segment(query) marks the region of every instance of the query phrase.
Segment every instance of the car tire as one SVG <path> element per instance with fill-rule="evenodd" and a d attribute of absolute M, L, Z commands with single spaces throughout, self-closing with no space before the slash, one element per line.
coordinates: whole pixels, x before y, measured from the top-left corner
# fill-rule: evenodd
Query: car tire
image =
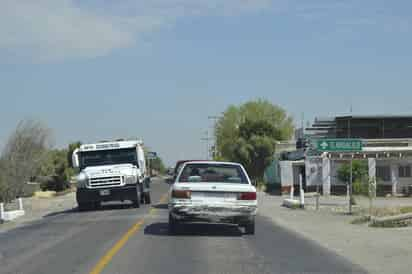
<path fill-rule="evenodd" d="M 169 235 L 176 235 L 177 233 L 177 225 L 178 225 L 176 221 L 172 216 L 170 213 L 169 216 L 168 229 Z"/>
<path fill-rule="evenodd" d="M 248 224 L 244 227 L 245 229 L 245 234 L 248 235 L 255 235 L 255 221 L 252 222 Z"/>

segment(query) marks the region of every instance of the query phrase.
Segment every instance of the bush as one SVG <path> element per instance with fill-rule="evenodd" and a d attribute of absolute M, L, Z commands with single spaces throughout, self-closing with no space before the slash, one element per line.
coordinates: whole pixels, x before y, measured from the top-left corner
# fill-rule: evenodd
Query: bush
<path fill-rule="evenodd" d="M 73 170 L 69 167 L 69 163 L 67 157 L 67 149 L 59 150 L 51 150 L 47 152 L 47 156 L 42 163 L 41 167 L 38 172 L 36 178 L 40 182 L 42 191 L 50 190 L 60 192 L 70 187 L 70 178 L 73 174 Z"/>
<path fill-rule="evenodd" d="M 353 180 L 354 182 L 358 180 L 363 180 L 368 177 L 368 162 L 364 160 L 353 160 L 352 167 L 352 174 Z M 339 180 L 343 182 L 348 183 L 350 180 L 350 165 L 349 163 L 345 163 L 340 166 L 337 173 Z"/>
<path fill-rule="evenodd" d="M 367 183 L 362 181 L 363 180 L 356 180 L 353 184 L 353 193 L 357 195 L 364 195 L 368 196 L 369 194 L 369 187 Z"/>
<path fill-rule="evenodd" d="M 53 191 L 60 192 L 70 188 L 70 184 L 67 179 L 61 177 L 56 175 L 52 176 L 42 177 L 40 180 L 40 186 L 42 191 Z"/>

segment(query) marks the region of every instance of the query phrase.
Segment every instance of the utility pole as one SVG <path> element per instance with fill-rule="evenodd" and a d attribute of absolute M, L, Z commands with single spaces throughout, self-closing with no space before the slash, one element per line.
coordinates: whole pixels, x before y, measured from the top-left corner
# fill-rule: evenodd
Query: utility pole
<path fill-rule="evenodd" d="M 216 135 L 216 129 L 218 120 L 221 119 L 222 116 L 212 115 L 207 117 L 209 121 L 212 120 L 213 122 L 213 134 L 211 139 L 213 143 L 212 144 L 211 148 L 213 148 L 210 154 L 213 156 L 211 157 L 215 157 L 216 153 L 216 142 L 217 144 Z"/>
<path fill-rule="evenodd" d="M 210 153 L 209 150 L 209 144 L 211 140 L 211 138 L 209 136 L 209 131 L 206 131 L 205 133 L 205 137 L 201 138 L 202 141 L 206 142 L 206 160 L 209 160 Z"/>

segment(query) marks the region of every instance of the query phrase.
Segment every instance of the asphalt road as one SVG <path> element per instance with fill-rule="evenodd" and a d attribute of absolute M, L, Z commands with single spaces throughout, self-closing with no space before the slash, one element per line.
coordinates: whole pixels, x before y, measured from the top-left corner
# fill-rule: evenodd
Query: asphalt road
<path fill-rule="evenodd" d="M 167 206 L 163 197 L 169 186 L 157 179 L 152 185 L 152 196 L 155 203 L 153 207 L 146 206 L 136 209 L 123 205 L 108 205 L 97 211 L 81 212 L 74 210 L 59 212 L 27 226 L 0 234 L 0 273 L 34 273 L 39 274 L 90 273 L 94 274 L 171 273 L 181 274 L 188 273 L 249 273 L 366 273 L 362 269 L 313 243 L 279 227 L 263 217 L 257 216 L 256 236 L 243 236 L 238 227 L 217 225 L 187 225 L 179 236 L 169 236 L 167 229 Z"/>

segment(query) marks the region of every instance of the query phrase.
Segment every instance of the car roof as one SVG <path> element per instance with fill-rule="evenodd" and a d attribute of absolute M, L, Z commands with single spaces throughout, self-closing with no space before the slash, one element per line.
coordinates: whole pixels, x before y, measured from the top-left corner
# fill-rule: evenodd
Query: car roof
<path fill-rule="evenodd" d="M 189 161 L 185 162 L 186 166 L 188 164 L 215 164 L 228 165 L 239 166 L 243 166 L 239 163 L 233 162 L 215 161 Z"/>
<path fill-rule="evenodd" d="M 177 169 L 184 164 L 188 162 L 201 162 L 205 160 L 181 160 L 177 162 L 174 169 L 175 171 L 176 173 L 177 171 Z"/>
<path fill-rule="evenodd" d="M 181 161 L 177 161 L 176 166 L 187 162 L 197 162 L 206 161 L 204 160 L 179 160 Z"/>

